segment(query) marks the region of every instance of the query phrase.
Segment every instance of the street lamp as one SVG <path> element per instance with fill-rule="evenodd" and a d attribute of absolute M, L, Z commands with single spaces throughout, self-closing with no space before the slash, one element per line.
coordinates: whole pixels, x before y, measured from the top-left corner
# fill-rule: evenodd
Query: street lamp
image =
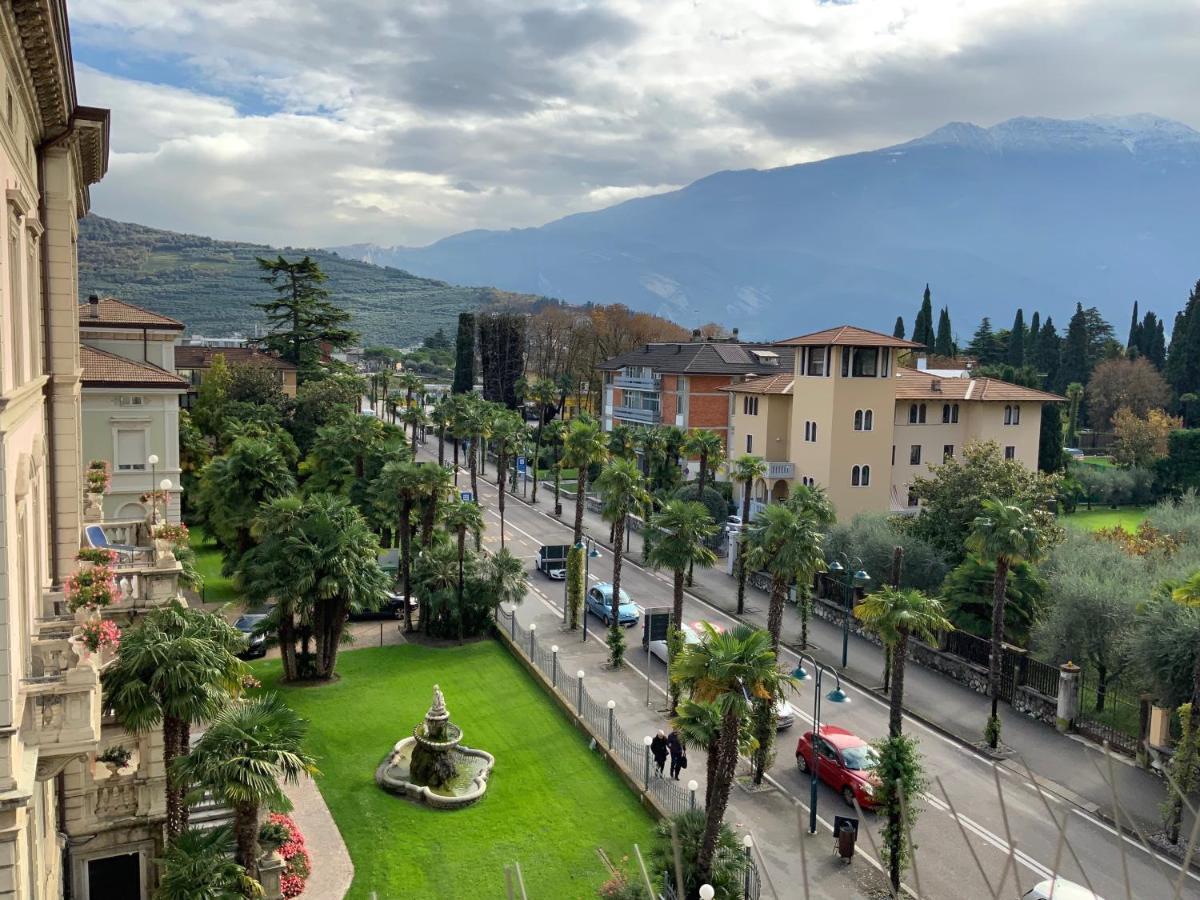
<path fill-rule="evenodd" d="M 574 545 L 574 548 L 578 550 L 584 550 L 586 541 L 587 552 L 584 557 L 585 561 L 585 570 L 583 583 L 585 596 L 588 588 L 590 573 L 590 558 L 598 558 L 601 556 L 600 551 L 596 548 L 594 539 L 589 536 Z M 583 633 L 582 640 L 586 643 L 588 631 L 588 619 L 586 602 L 585 601 L 583 612 Z"/>
<path fill-rule="evenodd" d="M 825 696 L 831 702 L 840 704 L 849 703 L 850 699 L 841 688 L 839 672 L 830 668 L 823 667 L 812 658 L 800 655 L 797 667 L 792 673 L 792 677 L 802 682 L 812 677 L 804 667 L 806 657 L 815 672 L 813 726 L 811 747 L 810 784 L 810 808 L 809 831 L 815 835 L 817 828 L 818 776 L 820 756 L 817 743 L 820 738 L 821 696 L 823 677 L 826 671 L 836 678 L 836 687 Z"/>
<path fill-rule="evenodd" d="M 149 454 L 147 461 L 151 467 L 152 476 L 151 481 L 151 485 L 150 498 L 152 514 L 152 526 L 157 525 L 157 511 L 154 493 L 157 479 L 156 474 L 156 467 L 159 461 L 159 457 L 155 454 Z"/>
<path fill-rule="evenodd" d="M 698 893 L 701 900 L 712 900 L 715 896 L 715 888 L 707 883 L 700 886 Z"/>
<path fill-rule="evenodd" d="M 843 632 L 841 666 L 845 670 L 848 660 L 848 643 L 850 618 L 852 614 L 853 590 L 855 586 L 866 586 L 871 580 L 863 565 L 861 558 L 839 554 L 840 559 L 845 560 L 844 566 L 835 559 L 828 567 L 829 572 L 835 575 L 845 574 Z"/>

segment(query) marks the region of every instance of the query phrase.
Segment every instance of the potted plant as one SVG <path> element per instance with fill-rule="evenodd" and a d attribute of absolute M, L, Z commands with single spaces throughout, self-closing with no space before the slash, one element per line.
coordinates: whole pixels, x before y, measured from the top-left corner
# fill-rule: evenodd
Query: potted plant
<path fill-rule="evenodd" d="M 117 775 L 130 764 L 133 754 L 128 748 L 120 745 L 112 745 L 96 756 L 96 762 L 103 765 L 107 768 L 110 775 Z"/>
<path fill-rule="evenodd" d="M 179 524 L 164 523 L 155 527 L 152 534 L 156 555 L 156 561 L 160 563 L 170 563 L 176 560 L 174 553 L 175 547 L 188 547 L 189 537 L 187 525 Z"/>
<path fill-rule="evenodd" d="M 83 624 L 80 630 L 79 637 L 84 647 L 91 653 L 99 653 L 105 663 L 114 656 L 121 640 L 121 631 L 114 621 L 103 619 L 95 619 Z"/>
<path fill-rule="evenodd" d="M 81 623 L 86 622 L 94 618 L 97 611 L 112 604 L 117 598 L 118 591 L 113 571 L 109 566 L 93 564 L 90 569 L 78 571 L 64 581 L 64 592 L 70 609 Z"/>
<path fill-rule="evenodd" d="M 109 464 L 102 460 L 94 460 L 89 463 L 85 473 L 86 496 L 87 504 L 85 511 L 85 518 L 89 521 L 100 521 L 103 517 L 103 510 L 102 505 L 103 497 L 111 482 L 111 475 Z"/>
<path fill-rule="evenodd" d="M 80 549 L 77 554 L 77 559 L 80 571 L 88 571 L 96 566 L 111 567 L 116 563 L 118 556 L 117 552 L 104 548 L 89 548 Z"/>
<path fill-rule="evenodd" d="M 165 513 L 169 499 L 169 492 L 159 489 L 155 489 L 144 493 L 140 497 L 140 501 L 144 504 L 148 504 L 147 521 L 152 524 L 165 518 Z"/>

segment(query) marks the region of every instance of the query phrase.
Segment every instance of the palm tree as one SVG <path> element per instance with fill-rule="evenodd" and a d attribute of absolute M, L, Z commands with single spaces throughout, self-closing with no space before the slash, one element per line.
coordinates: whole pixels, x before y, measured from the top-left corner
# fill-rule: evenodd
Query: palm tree
<path fill-rule="evenodd" d="M 405 391 L 405 406 L 409 407 L 413 405 L 414 395 L 419 395 L 424 393 L 425 386 L 421 377 L 417 374 L 410 371 L 401 374 L 398 381 L 399 387 Z"/>
<path fill-rule="evenodd" d="M 631 459 L 619 458 L 611 461 L 600 474 L 596 485 L 602 499 L 601 517 L 614 525 L 611 628 L 614 642 L 620 633 L 619 611 L 622 558 L 627 516 L 643 508 L 650 500 L 644 477 Z M 610 663 L 615 667 L 620 667 L 623 653 L 614 645 Z"/>
<path fill-rule="evenodd" d="M 462 639 L 462 626 L 463 622 L 461 611 L 463 600 L 465 552 L 465 538 L 468 531 L 472 532 L 475 537 L 476 549 L 480 549 L 480 540 L 484 525 L 481 510 L 477 503 L 470 502 L 457 502 L 449 505 L 444 516 L 444 523 L 447 530 L 456 535 L 457 543 L 458 574 L 457 591 L 460 612 L 459 619 L 459 638 Z"/>
<path fill-rule="evenodd" d="M 449 397 L 443 396 L 434 406 L 430 415 L 431 424 L 438 429 L 438 466 L 445 466 L 445 442 L 448 428 L 452 419 L 452 405 Z"/>
<path fill-rule="evenodd" d="M 698 876 L 705 882 L 710 874 L 717 839 L 727 806 L 730 789 L 736 768 L 745 720 L 750 713 L 755 699 L 773 702 L 790 682 L 790 678 L 778 671 L 775 654 L 771 651 L 770 636 L 765 632 L 740 625 L 728 632 L 718 632 L 708 623 L 701 623 L 702 635 L 699 644 L 686 646 L 675 658 L 671 673 L 693 700 L 713 704 L 720 717 L 719 735 L 711 752 L 717 758 L 712 768 L 704 838 L 697 861 Z"/>
<path fill-rule="evenodd" d="M 495 606 L 505 602 L 513 606 L 518 605 L 524 600 L 528 587 L 528 572 L 524 562 L 504 547 L 496 553 L 489 555 L 485 560 L 483 568 L 483 579 L 487 584 Z"/>
<path fill-rule="evenodd" d="M 421 512 L 421 545 L 428 548 L 431 544 L 441 506 L 449 499 L 453 490 L 453 476 L 440 464 L 425 463 L 419 465 L 420 485 L 419 495 Z"/>
<path fill-rule="evenodd" d="M 794 488 L 790 497 L 783 501 L 783 504 L 819 528 L 826 528 L 836 522 L 836 513 L 824 488 L 816 485 L 799 485 Z"/>
<path fill-rule="evenodd" d="M 233 811 L 236 858 L 250 878 L 258 878 L 258 838 L 260 811 L 264 806 L 287 812 L 292 806 L 280 783 L 296 784 L 302 774 L 319 775 L 313 758 L 304 752 L 302 746 L 308 725 L 274 692 L 232 703 L 217 714 L 188 756 L 177 758 L 172 764 L 174 777 L 195 787 L 193 795 L 209 792 Z"/>
<path fill-rule="evenodd" d="M 531 496 L 533 504 L 537 504 L 538 476 L 541 460 L 540 453 L 546 435 L 547 413 L 553 414 L 558 398 L 558 390 L 554 383 L 547 379 L 538 379 L 529 387 L 527 395 L 537 411 L 537 428 L 535 432 L 535 451 L 533 457 L 532 475 L 533 479 Z"/>
<path fill-rule="evenodd" d="M 1043 540 L 1036 521 L 1022 506 L 1011 504 L 993 498 L 983 501 L 983 514 L 975 519 L 972 532 L 966 542 L 967 547 L 981 558 L 995 560 L 996 567 L 993 585 L 993 604 L 991 646 L 989 662 L 989 693 L 991 700 L 991 711 L 985 735 L 991 748 L 997 748 L 1000 730 L 998 707 L 1000 680 L 1000 667 L 1004 629 L 1007 575 L 1012 566 L 1021 562 L 1035 563 L 1040 558 Z"/>
<path fill-rule="evenodd" d="M 296 489 L 296 482 L 286 460 L 273 442 L 265 438 L 242 437 L 233 441 L 226 453 L 213 459 L 204 469 L 201 478 L 198 503 L 204 513 L 204 519 L 210 531 L 224 550 L 226 567 L 232 567 L 254 545 L 250 525 L 262 502 L 293 493 Z"/>
<path fill-rule="evenodd" d="M 505 502 L 506 490 L 505 485 L 508 472 L 508 462 L 514 455 L 518 454 L 525 444 L 526 432 L 524 423 L 517 414 L 505 409 L 497 413 L 492 425 L 493 444 L 497 457 L 498 509 L 501 521 L 500 538 L 501 549 L 505 544 Z"/>
<path fill-rule="evenodd" d="M 938 631 L 953 631 L 953 624 L 944 616 L 941 602 L 915 589 L 902 589 L 889 586 L 878 591 L 868 594 L 854 610 L 854 615 L 870 630 L 877 633 L 889 651 L 891 666 L 889 707 L 889 737 L 899 737 L 902 731 L 902 719 L 904 680 L 907 646 L 911 635 L 931 643 L 935 642 Z"/>
<path fill-rule="evenodd" d="M 608 449 L 612 457 L 633 459 L 635 455 L 636 437 L 635 429 L 626 425 L 615 423 L 608 434 Z"/>
<path fill-rule="evenodd" d="M 245 869 L 232 858 L 235 847 L 232 831 L 227 824 L 205 829 L 188 828 L 168 844 L 163 858 L 156 860 L 161 868 L 160 881 L 153 900 L 243 900 L 247 898 L 261 898 L 264 892 L 261 885 L 247 875 Z"/>
<path fill-rule="evenodd" d="M 331 493 L 349 497 L 354 486 L 361 483 L 366 473 L 367 459 L 386 440 L 389 428 L 381 420 L 363 415 L 343 414 L 340 418 L 318 429 L 316 441 L 300 465 L 300 473 L 306 476 L 305 490 L 310 493 Z"/>
<path fill-rule="evenodd" d="M 685 747 L 701 749 L 705 752 L 707 768 L 705 790 L 705 805 L 710 805 L 712 791 L 715 781 L 715 767 L 717 760 L 715 749 L 720 734 L 721 712 L 714 703 L 699 702 L 692 700 L 682 700 L 672 715 L 672 724 L 679 733 Z M 739 738 L 739 756 L 752 752 L 756 744 L 747 720 L 743 719 Z"/>
<path fill-rule="evenodd" d="M 379 541 L 359 512 L 343 498 L 318 494 L 305 498 L 281 498 L 264 506 L 254 526 L 263 541 L 242 560 L 242 578 L 250 599 L 277 601 L 274 610 L 286 680 L 294 680 L 301 676 L 327 680 L 333 676 L 348 612 L 378 607 L 386 593 L 388 580 L 378 564 Z M 303 672 L 299 668 L 295 651 L 295 618 L 299 618 Z M 316 645 L 315 656 L 310 657 L 307 646 L 310 634 Z"/>
<path fill-rule="evenodd" d="M 588 471 L 591 465 L 603 463 L 608 455 L 605 439 L 598 423 L 588 415 L 582 413 L 571 421 L 565 437 L 565 448 L 564 461 L 577 469 L 576 492 L 576 502 L 573 543 L 577 544 L 582 541 L 583 531 L 583 515 L 585 506 Z"/>
<path fill-rule="evenodd" d="M 683 446 L 686 453 L 697 456 L 699 460 L 698 491 L 701 497 L 706 486 L 709 475 L 720 466 L 724 458 L 724 441 L 721 436 L 708 429 L 699 429 L 689 432 Z"/>
<path fill-rule="evenodd" d="M 187 808 L 183 801 L 185 786 L 174 777 L 170 768 L 173 760 L 189 751 L 191 725 L 211 719 L 238 689 L 246 669 L 235 654 L 245 649 L 245 638 L 218 615 L 187 608 L 176 602 L 153 610 L 123 635 L 115 662 L 102 674 L 103 702 L 118 717 L 128 732 L 141 733 L 161 728 L 163 743 L 163 762 L 167 770 L 166 795 L 166 827 L 168 839 L 179 835 L 187 823 Z"/>
<path fill-rule="evenodd" d="M 708 567 L 716 562 L 716 555 L 704 542 L 718 531 L 705 506 L 701 502 L 677 500 L 670 501 L 658 512 L 651 516 L 647 529 L 656 535 L 646 560 L 654 569 L 670 569 L 673 574 L 672 640 L 668 642 L 669 658 L 674 655 L 678 641 L 677 633 L 682 626 L 685 572 L 695 563 Z M 677 707 L 679 689 L 671 682 L 671 711 L 673 716 Z"/>
<path fill-rule="evenodd" d="M 468 467 L 470 472 L 472 492 L 475 498 L 479 500 L 478 483 L 478 457 L 485 455 L 482 451 L 483 435 L 488 431 L 490 416 L 486 410 L 484 402 L 473 397 L 466 397 L 462 408 L 461 421 L 465 434 L 469 438 Z"/>
<path fill-rule="evenodd" d="M 778 654 L 784 602 L 789 588 L 795 582 L 802 608 L 801 627 L 801 647 L 807 648 L 807 597 L 813 578 L 824 566 L 821 535 L 813 522 L 786 505 L 772 504 L 764 508 L 749 530 L 746 543 L 746 564 L 751 567 L 765 570 L 771 575 L 771 593 L 767 626 L 771 637 L 773 651 Z"/>
<path fill-rule="evenodd" d="M 541 430 L 543 438 L 553 449 L 554 461 L 552 466 L 554 478 L 554 516 L 562 516 L 562 511 L 560 490 L 561 482 L 561 461 L 563 441 L 567 430 L 567 424 L 560 420 L 555 420 L 547 423 Z"/>
<path fill-rule="evenodd" d="M 451 395 L 447 401 L 449 405 L 450 415 L 449 433 L 454 440 L 453 445 L 453 464 L 455 485 L 458 485 L 458 475 L 460 464 L 459 453 L 461 441 L 471 435 L 467 409 L 470 399 L 467 395 Z"/>
<path fill-rule="evenodd" d="M 767 474 L 767 466 L 763 458 L 747 454 L 739 457 L 734 463 L 731 471 L 732 479 L 742 485 L 741 530 L 739 536 L 739 550 L 736 562 L 737 588 L 737 612 L 740 616 L 744 611 L 745 589 L 748 571 L 745 560 L 746 542 L 749 525 L 750 503 L 754 483 Z"/>
<path fill-rule="evenodd" d="M 386 465 L 380 475 L 371 483 L 371 492 L 374 506 L 380 516 L 390 516 L 395 525 L 400 545 L 400 562 L 398 575 L 402 588 L 405 604 L 405 631 L 413 631 L 409 601 L 411 594 L 412 536 L 413 532 L 412 512 L 424 486 L 422 472 L 425 466 L 409 462 L 399 463 L 392 462 Z"/>
<path fill-rule="evenodd" d="M 416 455 L 418 447 L 418 429 L 429 424 L 430 420 L 421 406 L 416 405 L 406 407 L 400 414 L 401 423 L 411 429 L 411 454 Z"/>

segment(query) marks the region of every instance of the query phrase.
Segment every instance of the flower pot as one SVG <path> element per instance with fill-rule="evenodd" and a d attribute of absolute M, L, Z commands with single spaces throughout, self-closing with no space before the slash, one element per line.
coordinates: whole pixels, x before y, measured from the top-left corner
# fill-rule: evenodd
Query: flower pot
<path fill-rule="evenodd" d="M 94 492 L 89 490 L 86 494 L 86 504 L 84 514 L 85 521 L 101 521 L 103 518 L 103 500 L 104 494 L 101 492 Z"/>
<path fill-rule="evenodd" d="M 98 609 L 94 607 L 85 605 L 76 609 L 74 614 L 76 623 L 82 625 L 100 618 Z"/>
<path fill-rule="evenodd" d="M 68 639 L 68 644 L 80 663 L 84 663 L 90 661 L 92 657 L 92 652 L 85 643 L 83 638 L 77 634 Z"/>

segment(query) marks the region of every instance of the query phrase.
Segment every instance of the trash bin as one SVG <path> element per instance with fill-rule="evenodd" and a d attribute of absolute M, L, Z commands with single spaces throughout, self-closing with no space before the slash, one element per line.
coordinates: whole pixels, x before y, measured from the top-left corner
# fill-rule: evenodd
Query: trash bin
<path fill-rule="evenodd" d="M 858 820 L 851 817 L 835 816 L 834 825 L 835 848 L 837 853 L 844 863 L 849 864 L 854 855 L 858 828 Z"/>

